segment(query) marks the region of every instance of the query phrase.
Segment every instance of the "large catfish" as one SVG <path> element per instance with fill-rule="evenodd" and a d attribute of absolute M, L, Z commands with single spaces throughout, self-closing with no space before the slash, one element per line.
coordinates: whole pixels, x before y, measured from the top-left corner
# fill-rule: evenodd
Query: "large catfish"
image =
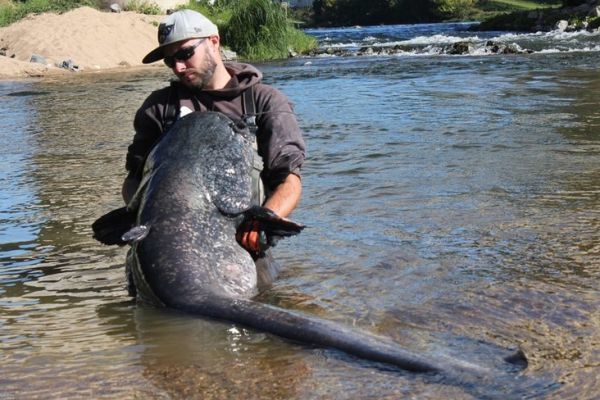
<path fill-rule="evenodd" d="M 362 358 L 393 365 L 409 371 L 449 374 L 464 373 L 487 376 L 486 368 L 452 358 L 432 359 L 407 351 L 391 340 L 318 318 L 253 301 L 252 297 L 257 294 L 257 272 L 252 257 L 235 241 L 236 228 L 246 219 L 257 219 L 269 236 L 287 236 L 299 233 L 303 226 L 279 218 L 265 209 L 252 205 L 250 171 L 252 164 L 251 138 L 223 114 L 207 112 L 190 114 L 179 120 L 155 147 L 146 162 L 140 187 L 131 203 L 124 209 L 116 210 L 99 219 L 94 225 L 95 237 L 106 244 L 131 243 L 133 252 L 133 275 L 139 296 L 155 303 L 194 314 L 226 320 L 297 341 L 337 349 Z M 128 222 L 117 228 L 109 222 L 133 214 L 135 221 L 132 230 Z"/>

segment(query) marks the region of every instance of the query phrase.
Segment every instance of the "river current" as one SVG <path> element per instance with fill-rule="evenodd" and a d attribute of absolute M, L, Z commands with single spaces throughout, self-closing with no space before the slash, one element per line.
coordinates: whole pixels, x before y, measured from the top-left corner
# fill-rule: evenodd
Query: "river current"
<path fill-rule="evenodd" d="M 100 398 L 295 399 L 506 398 L 595 399 L 600 395 L 600 96 L 600 33 L 475 33 L 466 31 L 464 23 L 309 30 L 323 47 L 347 48 L 347 54 L 300 58 L 259 65 L 267 82 L 281 89 L 292 99 L 308 145 L 309 157 L 303 170 L 304 196 L 293 218 L 308 226 L 300 236 L 280 242 L 274 253 L 285 268 L 274 286 L 259 296 L 260 301 L 302 311 L 389 337 L 411 351 L 458 358 L 486 365 L 507 349 L 521 348 L 530 362 L 519 378 L 459 385 L 379 366 L 331 350 L 308 347 L 236 325 L 137 305 L 126 296 L 123 265 L 125 249 L 100 246 L 91 238 L 90 224 L 102 214 L 121 205 L 120 184 L 124 176 L 124 153 L 133 135 L 132 114 L 151 91 L 166 85 L 171 75 L 163 68 L 124 73 L 73 75 L 67 79 L 0 82 L 0 399 Z M 439 50 L 446 44 L 466 39 L 476 44 L 492 39 L 533 51 L 529 54 L 501 55 L 478 52 L 454 57 Z M 415 47 L 393 55 L 357 56 L 353 51 L 364 46 L 400 44 Z"/>

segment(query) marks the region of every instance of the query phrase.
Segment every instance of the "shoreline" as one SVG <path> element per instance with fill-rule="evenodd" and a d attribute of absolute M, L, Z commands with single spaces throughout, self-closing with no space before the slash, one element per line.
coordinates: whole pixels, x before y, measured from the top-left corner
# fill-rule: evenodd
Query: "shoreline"
<path fill-rule="evenodd" d="M 49 13 L 30 15 L 11 25 L 0 29 L 0 82 L 71 78 L 75 76 L 84 76 L 94 74 L 103 74 L 126 73 L 138 71 L 154 71 L 163 65 L 161 61 L 147 65 L 140 63 L 144 56 L 156 46 L 157 25 L 164 15 L 148 15 L 131 12 L 112 13 L 88 7 L 81 7 L 61 14 Z M 369 55 L 377 51 L 390 51 L 386 49 L 364 48 L 364 55 Z M 542 12 L 528 13 L 527 17 L 541 19 Z M 566 25 L 562 29 L 566 31 L 583 27 Z M 58 67 L 63 64 L 67 66 L 78 66 L 74 70 Z M 37 59 L 44 63 L 31 62 L 32 59 Z M 583 28 L 592 29 L 597 28 L 593 25 Z M 323 54 L 331 55 L 327 49 Z M 392 50 L 405 50 L 401 47 Z M 596 11 L 600 14 L 600 5 Z M 599 6 L 600 1 L 595 1 Z"/>
<path fill-rule="evenodd" d="M 133 73 L 145 71 L 157 71 L 163 66 L 158 63 L 147 65 L 119 66 L 94 69 L 85 69 L 77 71 L 73 71 L 57 67 L 16 60 L 11 60 L 10 64 L 7 68 L 5 60 L 0 55 L 0 83 L 9 82 L 18 82 L 35 81 L 55 79 L 59 80 L 95 75 L 107 75 L 123 73 Z"/>

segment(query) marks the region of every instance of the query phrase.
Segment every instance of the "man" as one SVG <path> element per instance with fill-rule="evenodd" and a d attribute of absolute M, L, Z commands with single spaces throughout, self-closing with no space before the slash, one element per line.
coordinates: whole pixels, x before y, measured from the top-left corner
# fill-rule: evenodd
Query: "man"
<path fill-rule="evenodd" d="M 128 175 L 124 182 L 122 192 L 125 202 L 129 202 L 140 183 L 142 168 L 148 153 L 177 118 L 193 111 L 219 111 L 236 120 L 252 121 L 255 115 L 255 124 L 250 123 L 250 128 L 255 127 L 258 154 L 262 157 L 264 167 L 255 181 L 262 181 L 266 190 L 266 200 L 259 194 L 255 194 L 255 202 L 261 203 L 283 218 L 289 216 L 299 202 L 301 194 L 300 169 L 305 158 L 305 145 L 292 108 L 286 97 L 276 89 L 261 83 L 262 73 L 249 64 L 224 63 L 221 56 L 220 39 L 217 27 L 200 13 L 190 10 L 180 10 L 169 15 L 160 23 L 158 31 L 159 46 L 144 57 L 143 63 L 151 63 L 162 59 L 179 80 L 170 86 L 154 92 L 147 98 L 136 114 L 134 124 L 136 134 L 128 150 L 126 166 Z M 255 257 L 260 253 L 259 233 L 255 225 L 250 223 L 241 225 L 237 235 L 237 241 Z"/>

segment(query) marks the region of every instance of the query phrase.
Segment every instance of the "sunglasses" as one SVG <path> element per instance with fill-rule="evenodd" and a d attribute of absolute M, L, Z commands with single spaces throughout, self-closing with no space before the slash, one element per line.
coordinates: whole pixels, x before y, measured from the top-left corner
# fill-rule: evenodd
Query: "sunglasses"
<path fill-rule="evenodd" d="M 170 68 L 174 68 L 176 61 L 185 61 L 192 57 L 195 53 L 195 49 L 202 43 L 203 43 L 206 38 L 201 40 L 192 46 L 184 47 L 180 49 L 171 56 L 165 56 L 163 60 L 166 65 Z"/>

